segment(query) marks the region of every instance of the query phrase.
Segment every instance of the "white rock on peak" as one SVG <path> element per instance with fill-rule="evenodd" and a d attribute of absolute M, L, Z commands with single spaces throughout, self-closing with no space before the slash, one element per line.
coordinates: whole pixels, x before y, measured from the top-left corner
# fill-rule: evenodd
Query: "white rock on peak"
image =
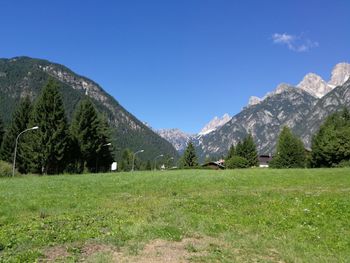
<path fill-rule="evenodd" d="M 308 73 L 303 79 L 297 86 L 299 88 L 307 92 L 313 96 L 319 98 L 323 97 L 326 94 L 332 90 L 332 88 L 319 76 L 313 73 Z"/>
<path fill-rule="evenodd" d="M 214 131 L 225 124 L 229 121 L 230 121 L 232 117 L 228 116 L 230 115 L 226 113 L 220 118 L 219 118 L 216 116 L 206 125 L 204 127 L 198 134 L 199 135 L 205 135 L 210 133 Z"/>
<path fill-rule="evenodd" d="M 333 69 L 331 75 L 331 79 L 328 83 L 328 85 L 329 85 L 333 88 L 335 87 L 343 84 L 349 79 L 350 75 L 350 64 L 346 63 L 338 63 Z"/>
<path fill-rule="evenodd" d="M 344 84 L 350 77 L 350 63 L 338 63 L 333 69 L 331 74 L 331 78 L 329 82 L 327 82 L 318 75 L 313 73 L 308 73 L 303 79 L 296 87 L 299 88 L 307 92 L 313 96 L 317 98 L 321 98 L 332 90 L 336 87 Z M 248 106 L 256 105 L 268 97 L 278 94 L 291 87 L 291 85 L 282 83 L 277 87 L 275 91 L 267 93 L 263 98 L 259 98 L 254 96 L 249 99 Z"/>
<path fill-rule="evenodd" d="M 262 99 L 256 96 L 251 96 L 249 99 L 248 106 L 251 106 L 259 104 L 262 100 Z"/>

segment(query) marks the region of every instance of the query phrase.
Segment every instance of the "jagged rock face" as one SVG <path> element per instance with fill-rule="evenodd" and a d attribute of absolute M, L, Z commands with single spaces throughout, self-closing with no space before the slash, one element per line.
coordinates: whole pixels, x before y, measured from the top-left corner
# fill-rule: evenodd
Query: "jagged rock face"
<path fill-rule="evenodd" d="M 311 147 L 312 136 L 317 132 L 320 126 L 330 114 L 340 110 L 344 107 L 350 108 L 350 79 L 346 83 L 335 88 L 320 99 L 316 98 L 301 88 L 285 87 L 281 93 L 281 89 L 273 95 L 270 95 L 260 103 L 256 105 L 248 107 L 235 116 L 226 124 L 219 129 L 210 134 L 201 138 L 201 144 L 196 147 L 202 161 L 205 157 L 214 155 L 218 156 L 226 154 L 230 145 L 235 144 L 246 136 L 249 132 L 252 133 L 260 153 L 265 154 L 274 153 L 278 136 L 283 126 L 287 126 L 291 128 L 293 132 L 302 139 L 306 147 Z"/>
<path fill-rule="evenodd" d="M 163 129 L 155 131 L 160 135 L 160 136 L 170 142 L 175 148 L 179 153 L 183 152 L 187 145 L 189 141 L 190 141 L 196 136 L 185 133 L 178 129 Z"/>
<path fill-rule="evenodd" d="M 251 96 L 249 99 L 248 103 L 248 107 L 251 106 L 255 105 L 260 103 L 262 99 L 258 98 L 260 97 L 255 96 Z"/>
<path fill-rule="evenodd" d="M 323 97 L 326 94 L 332 90 L 332 87 L 331 87 L 319 76 L 313 73 L 308 73 L 304 78 L 297 86 L 299 88 L 309 93 L 313 96 L 319 98 Z"/>
<path fill-rule="evenodd" d="M 187 146 L 189 141 L 190 141 L 197 146 L 202 144 L 202 137 L 209 134 L 222 126 L 228 122 L 232 118 L 226 113 L 220 118 L 216 116 L 206 125 L 203 128 L 198 134 L 189 134 L 185 133 L 178 129 L 162 129 L 156 131 L 160 136 L 170 142 L 181 155 Z"/>
<path fill-rule="evenodd" d="M 332 86 L 333 88 L 337 86 L 339 86 L 346 82 L 349 79 L 350 75 L 350 64 L 346 63 L 340 63 L 336 65 L 332 71 L 331 78 L 331 79 L 328 84 Z"/>
<path fill-rule="evenodd" d="M 90 97 L 100 112 L 106 115 L 112 128 L 112 135 L 113 143 L 120 151 L 125 148 L 129 148 L 132 150 L 137 150 L 142 146 L 146 153 L 140 158 L 150 159 L 161 153 L 177 157 L 177 152 L 170 143 L 162 138 L 141 122 L 120 105 L 116 100 L 107 93 L 97 84 L 89 79 L 79 75 L 62 65 L 57 64 L 44 60 L 28 58 L 29 57 L 19 57 L 11 59 L 0 59 L 0 72 L 2 72 L 0 79 L 0 109 L 6 116 L 5 122 L 10 122 L 11 115 L 19 98 L 29 95 L 34 100 L 40 93 L 43 86 L 47 81 L 50 76 L 59 82 L 68 119 L 72 117 L 74 109 L 81 99 L 86 96 Z"/>
<path fill-rule="evenodd" d="M 317 101 L 317 103 L 313 106 L 305 120 L 301 123 L 298 124 L 300 132 L 300 136 L 304 142 L 307 147 L 311 146 L 312 137 L 318 130 L 320 126 L 327 117 L 328 116 L 333 113 L 340 110 L 345 107 L 350 108 L 350 79 L 346 83 L 341 86 L 339 86 Z"/>
<path fill-rule="evenodd" d="M 317 100 L 305 91 L 286 85 L 280 86 L 263 101 L 256 105 L 248 107 L 235 116 L 227 123 L 224 126 L 202 138 L 202 144 L 197 147 L 202 159 L 208 156 L 213 155 L 220 156 L 226 153 L 231 144 L 237 144 L 238 141 L 243 139 L 250 132 L 255 139 L 260 153 L 265 154 L 273 153 L 276 143 L 278 135 L 283 126 L 287 126 L 293 129 L 297 127 L 297 124 L 303 120 L 309 114 L 310 110 Z"/>
<path fill-rule="evenodd" d="M 205 135 L 210 133 L 214 131 L 225 124 L 226 123 L 232 118 L 226 113 L 220 118 L 216 116 L 207 124 L 204 127 L 198 134 L 199 135 Z"/>

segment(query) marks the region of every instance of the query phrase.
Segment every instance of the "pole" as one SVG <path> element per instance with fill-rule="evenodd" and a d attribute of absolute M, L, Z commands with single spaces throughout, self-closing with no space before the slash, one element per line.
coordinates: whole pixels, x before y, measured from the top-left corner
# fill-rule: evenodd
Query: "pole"
<path fill-rule="evenodd" d="M 156 157 L 155 156 L 154 163 L 154 170 L 157 170 L 156 166 L 156 162 L 157 158 L 162 157 L 163 157 L 163 154 L 160 155 Z"/>
<path fill-rule="evenodd" d="M 134 172 L 135 163 L 135 159 L 137 154 L 140 153 L 144 152 L 144 150 L 140 150 L 136 152 L 133 154 L 133 156 L 132 167 L 131 172 Z"/>
<path fill-rule="evenodd" d="M 38 129 L 38 126 L 36 126 L 31 128 L 30 128 L 23 131 L 19 133 L 17 137 L 16 136 L 15 148 L 14 153 L 13 166 L 12 173 L 12 177 L 14 177 L 15 171 L 16 159 L 17 151 L 18 141 L 21 135 L 26 132 L 32 130 Z"/>

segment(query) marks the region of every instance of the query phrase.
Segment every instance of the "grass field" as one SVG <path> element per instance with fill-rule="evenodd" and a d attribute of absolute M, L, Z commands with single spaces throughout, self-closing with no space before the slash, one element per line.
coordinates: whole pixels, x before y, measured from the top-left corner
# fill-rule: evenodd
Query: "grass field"
<path fill-rule="evenodd" d="M 261 169 L 223 171 L 193 170 L 159 172 L 142 172 L 90 175 L 32 176 L 10 179 L 0 179 L 0 262 L 27 262 L 44 261 L 73 262 L 77 261 L 96 262 L 223 262 L 350 262 L 350 169 L 281 170 Z"/>

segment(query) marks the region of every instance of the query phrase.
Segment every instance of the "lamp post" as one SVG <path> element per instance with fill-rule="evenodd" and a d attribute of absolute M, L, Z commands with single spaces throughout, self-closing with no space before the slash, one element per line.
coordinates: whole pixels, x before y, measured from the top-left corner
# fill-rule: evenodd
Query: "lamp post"
<path fill-rule="evenodd" d="M 158 170 L 156 168 L 156 161 L 159 157 L 163 157 L 163 154 L 159 155 L 154 158 L 154 170 Z"/>
<path fill-rule="evenodd" d="M 16 136 L 15 148 L 14 152 L 13 167 L 12 176 L 14 176 L 15 172 L 16 159 L 17 151 L 18 141 L 20 136 L 24 133 L 28 131 L 35 130 L 39 128 L 38 126 L 34 126 L 36 127 L 29 128 L 19 133 L 17 137 Z"/>
<path fill-rule="evenodd" d="M 136 152 L 133 154 L 133 155 L 132 170 L 131 168 L 132 173 L 134 170 L 135 162 L 135 158 L 138 153 L 140 153 L 144 152 L 144 150 L 140 150 Z"/>

